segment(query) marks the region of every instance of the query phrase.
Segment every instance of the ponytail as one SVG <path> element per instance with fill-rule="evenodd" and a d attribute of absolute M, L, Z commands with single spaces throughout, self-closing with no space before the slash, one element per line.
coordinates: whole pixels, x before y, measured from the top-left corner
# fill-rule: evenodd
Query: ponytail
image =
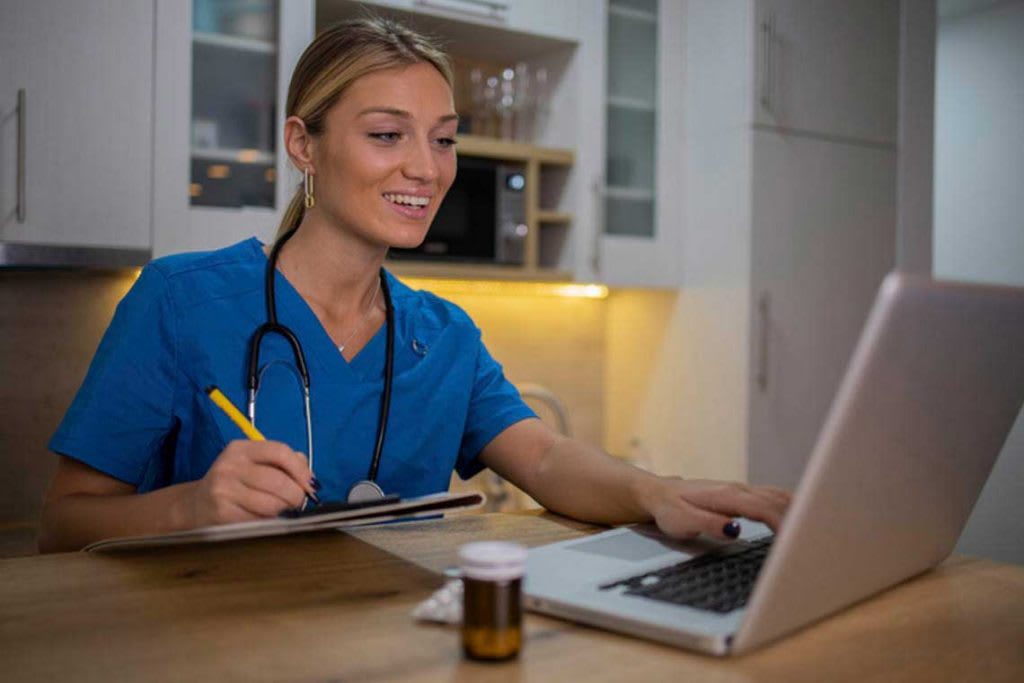
<path fill-rule="evenodd" d="M 282 236 L 293 230 L 298 228 L 303 219 L 305 211 L 305 203 L 303 190 L 300 186 L 295 192 L 289 202 L 275 235 L 274 242 L 281 240 Z"/>

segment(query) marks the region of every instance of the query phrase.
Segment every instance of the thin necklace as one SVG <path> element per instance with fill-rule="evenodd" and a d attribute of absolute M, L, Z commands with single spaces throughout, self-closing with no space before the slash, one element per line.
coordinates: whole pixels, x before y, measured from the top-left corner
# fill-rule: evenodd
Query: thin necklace
<path fill-rule="evenodd" d="M 367 310 L 359 321 L 356 326 L 342 344 L 338 345 L 338 349 L 339 353 L 343 353 L 345 348 L 360 330 L 374 309 L 375 304 L 380 288 L 380 281 L 378 277 L 376 287 L 370 304 Z"/>

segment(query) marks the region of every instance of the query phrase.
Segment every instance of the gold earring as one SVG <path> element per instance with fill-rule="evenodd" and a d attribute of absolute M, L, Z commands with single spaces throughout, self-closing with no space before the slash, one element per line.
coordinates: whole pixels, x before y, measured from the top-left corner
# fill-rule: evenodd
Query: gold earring
<path fill-rule="evenodd" d="M 313 175 L 311 175 L 308 168 L 303 170 L 304 194 L 305 209 L 311 209 L 315 206 L 314 185 Z"/>

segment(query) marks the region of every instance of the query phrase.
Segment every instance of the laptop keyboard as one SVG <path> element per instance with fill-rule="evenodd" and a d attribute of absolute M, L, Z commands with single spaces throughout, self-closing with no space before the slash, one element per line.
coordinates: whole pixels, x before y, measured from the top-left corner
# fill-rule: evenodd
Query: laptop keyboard
<path fill-rule="evenodd" d="M 731 545 L 680 563 L 601 586 L 602 591 L 620 587 L 625 588 L 624 594 L 652 599 L 726 614 L 747 604 L 754 582 L 769 551 L 774 537 L 770 536 L 737 545 Z"/>

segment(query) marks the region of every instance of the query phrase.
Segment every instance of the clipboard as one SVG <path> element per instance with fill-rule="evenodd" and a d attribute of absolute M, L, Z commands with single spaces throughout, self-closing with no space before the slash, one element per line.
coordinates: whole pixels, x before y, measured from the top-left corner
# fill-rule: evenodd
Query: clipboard
<path fill-rule="evenodd" d="M 341 529 L 395 520 L 409 520 L 436 515 L 440 512 L 478 508 L 483 504 L 485 497 L 481 492 L 450 493 L 446 492 L 401 500 L 384 499 L 378 503 L 343 506 L 320 513 L 305 513 L 299 516 L 274 518 L 229 524 L 210 526 L 166 534 L 114 538 L 99 541 L 86 546 L 82 551 L 100 553 L 132 548 L 145 548 L 202 543 L 213 543 L 302 533 L 331 528 Z"/>

